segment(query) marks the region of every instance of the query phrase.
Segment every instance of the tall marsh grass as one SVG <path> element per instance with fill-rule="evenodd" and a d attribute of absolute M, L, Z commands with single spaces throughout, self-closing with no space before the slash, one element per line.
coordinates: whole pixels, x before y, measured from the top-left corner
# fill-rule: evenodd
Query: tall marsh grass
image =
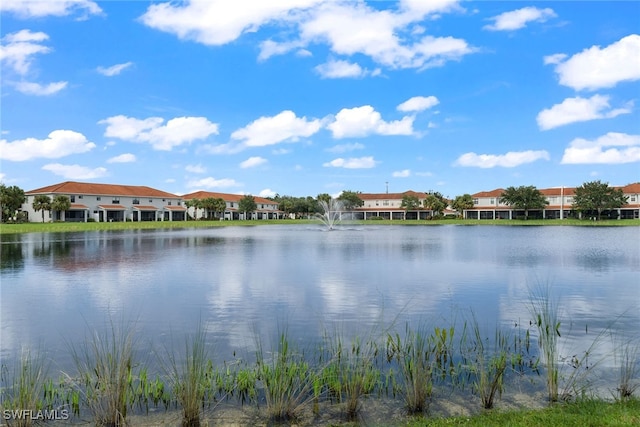
<path fill-rule="evenodd" d="M 43 353 L 39 352 L 34 355 L 28 349 L 21 356 L 12 373 L 8 367 L 3 365 L 0 380 L 0 411 L 8 427 L 30 427 L 35 423 L 28 414 L 47 409 L 51 408 L 51 403 L 47 400 L 45 390 L 49 368 L 49 364 L 45 359 Z M 5 414 L 14 414 L 17 416 L 6 417 Z"/>
<path fill-rule="evenodd" d="M 133 378 L 135 339 L 134 324 L 123 324 L 117 327 L 111 319 L 109 328 L 103 332 L 94 331 L 91 337 L 78 347 L 71 345 L 71 355 L 79 375 L 68 377 L 82 398 L 84 404 L 93 416 L 96 426 L 103 427 L 119 427 L 127 425 L 127 412 L 130 402 Z"/>
<path fill-rule="evenodd" d="M 167 376 L 174 398 L 183 411 L 182 427 L 200 427 L 201 412 L 207 403 L 206 398 L 213 389 L 214 372 L 210 356 L 210 352 L 206 343 L 206 331 L 200 322 L 194 334 L 185 338 L 184 354 L 177 355 L 172 351 L 168 351 L 167 359 L 164 363 Z"/>
<path fill-rule="evenodd" d="M 617 384 L 615 397 L 620 400 L 630 399 L 640 386 L 640 341 L 637 339 L 625 339 L 614 334 L 612 336 L 614 365 L 617 371 Z"/>

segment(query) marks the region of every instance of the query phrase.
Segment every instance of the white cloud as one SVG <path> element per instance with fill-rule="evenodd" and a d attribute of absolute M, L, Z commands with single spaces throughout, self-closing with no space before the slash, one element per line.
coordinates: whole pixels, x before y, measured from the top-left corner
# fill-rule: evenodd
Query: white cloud
<path fill-rule="evenodd" d="M 136 162 L 136 159 L 137 160 L 135 155 L 130 153 L 125 153 L 108 159 L 106 163 L 129 163 Z"/>
<path fill-rule="evenodd" d="M 56 175 L 64 177 L 65 179 L 76 180 L 82 180 L 99 178 L 107 175 L 107 169 L 100 167 L 92 169 L 75 164 L 71 165 L 65 165 L 57 163 L 43 165 L 42 169 L 49 171 Z"/>
<path fill-rule="evenodd" d="M 477 154 L 473 152 L 462 154 L 456 161 L 454 165 L 466 167 L 478 167 L 482 168 L 505 167 L 509 168 L 532 162 L 539 160 L 550 160 L 549 153 L 543 150 L 537 151 L 530 150 L 521 152 L 509 152 L 503 155 L 483 154 Z"/>
<path fill-rule="evenodd" d="M 261 190 L 258 194 L 259 197 L 267 198 L 270 197 L 274 197 L 277 193 L 274 191 L 268 188 Z"/>
<path fill-rule="evenodd" d="M 65 81 L 60 82 L 50 83 L 46 85 L 42 85 L 38 83 L 22 81 L 20 82 L 13 83 L 14 87 L 20 92 L 27 95 L 46 96 L 52 95 L 62 90 L 69 84 Z"/>
<path fill-rule="evenodd" d="M 223 188 L 236 187 L 241 185 L 233 179 L 228 178 L 220 179 L 216 179 L 212 177 L 208 177 L 202 179 L 189 181 L 187 184 L 187 188 L 207 188 L 205 189 L 214 188 Z"/>
<path fill-rule="evenodd" d="M 368 156 L 370 157 L 352 158 L 347 159 L 339 158 L 335 159 L 329 162 L 323 164 L 324 167 L 339 167 L 349 169 L 360 169 L 373 168 L 377 163 L 372 156 Z"/>
<path fill-rule="evenodd" d="M 625 163 L 640 162 L 640 135 L 632 135 L 621 133 L 610 132 L 592 141 L 581 138 L 577 138 L 570 142 L 569 146 L 565 149 L 561 163 L 564 164 L 620 164 Z"/>
<path fill-rule="evenodd" d="M 364 77 L 368 75 L 380 75 L 380 69 L 376 69 L 372 71 L 363 68 L 358 64 L 343 60 L 338 60 L 332 59 L 327 62 L 319 65 L 314 68 L 317 73 L 323 78 L 355 78 Z"/>
<path fill-rule="evenodd" d="M 537 117 L 537 121 L 538 125 L 541 130 L 546 130 L 572 123 L 592 120 L 597 119 L 612 118 L 622 114 L 626 114 L 631 112 L 632 103 L 630 103 L 624 108 L 610 109 L 609 96 L 595 94 L 590 98 L 584 98 L 578 97 L 565 99 L 562 103 L 554 105 L 549 109 L 542 110 Z"/>
<path fill-rule="evenodd" d="M 435 19 L 439 13 L 461 10 L 457 0 L 425 1 L 401 1 L 397 10 L 379 10 L 361 1 L 340 2 L 321 0 L 292 0 L 253 2 L 249 8 L 245 2 L 214 1 L 210 0 L 175 4 L 170 2 L 151 5 L 140 19 L 147 26 L 174 34 L 181 39 L 186 39 L 209 45 L 222 45 L 232 42 L 245 33 L 259 31 L 263 25 L 286 27 L 287 39 L 282 41 L 266 40 L 261 43 L 258 59 L 262 61 L 274 56 L 297 50 L 298 54 L 307 54 L 309 44 L 327 43 L 334 54 L 349 56 L 359 54 L 367 56 L 377 63 L 392 68 L 423 68 L 442 65 L 449 60 L 457 60 L 474 51 L 464 40 L 445 37 L 424 36 L 419 32 L 409 32 L 414 24 L 422 21 L 428 16 Z M 358 68 L 350 67 L 349 76 L 353 77 Z M 403 35 L 406 31 L 408 40 Z"/>
<path fill-rule="evenodd" d="M 200 173 L 204 173 L 208 170 L 205 167 L 200 164 L 196 165 L 187 165 L 185 168 L 186 171 L 191 173 L 202 174 Z"/>
<path fill-rule="evenodd" d="M 321 127 L 321 121 L 317 119 L 309 120 L 305 117 L 298 118 L 293 111 L 286 110 L 272 117 L 260 117 L 245 127 L 237 130 L 231 134 L 231 139 L 240 140 L 244 147 L 256 147 L 272 145 L 287 141 L 296 142 L 302 137 L 308 137 L 319 131 Z"/>
<path fill-rule="evenodd" d="M 411 174 L 410 170 L 409 169 L 405 169 L 400 171 L 395 171 L 392 173 L 392 177 L 401 178 L 409 177 Z"/>
<path fill-rule="evenodd" d="M 96 71 L 101 74 L 109 77 L 113 76 L 118 75 L 124 70 L 129 67 L 133 65 L 133 62 L 125 62 L 127 63 L 118 64 L 108 67 L 103 67 L 101 66 L 97 67 Z"/>
<path fill-rule="evenodd" d="M 358 150 L 364 149 L 365 147 L 363 144 L 359 143 L 351 143 L 347 144 L 339 144 L 332 147 L 326 149 L 327 152 L 337 153 L 341 153 Z"/>
<path fill-rule="evenodd" d="M 213 134 L 218 134 L 218 124 L 213 123 L 204 117 L 180 117 L 171 119 L 163 125 L 164 119 L 157 117 L 152 117 L 142 120 L 119 115 L 102 120 L 97 123 L 107 125 L 105 136 L 133 142 L 142 142 L 151 144 L 155 150 L 169 151 L 178 146 L 191 143 L 195 140 L 204 139 Z"/>
<path fill-rule="evenodd" d="M 0 47 L 0 60 L 18 74 L 23 75 L 27 74 L 31 66 L 33 60 L 33 56 L 37 54 L 43 54 L 51 52 L 51 49 L 40 43 L 49 39 L 48 34 L 41 32 L 32 32 L 29 30 L 22 30 L 17 32 L 8 34 L 1 39 L 3 44 Z"/>
<path fill-rule="evenodd" d="M 333 132 L 333 138 L 358 137 L 362 137 L 370 134 L 391 135 L 412 135 L 414 117 L 410 116 L 404 117 L 400 120 L 389 122 L 382 120 L 380 113 L 376 111 L 369 105 L 347 109 L 343 109 L 335 116 L 335 120 L 326 127 Z"/>
<path fill-rule="evenodd" d="M 22 18 L 39 18 L 47 16 L 68 16 L 76 11 L 80 11 L 86 14 L 101 14 L 102 10 L 95 2 L 88 0 L 49 0 L 45 1 L 27 0 L 3 0 L 0 4 L 0 11 L 11 12 Z"/>
<path fill-rule="evenodd" d="M 484 26 L 483 29 L 493 31 L 511 31 L 523 28 L 530 22 L 545 22 L 548 18 L 553 18 L 557 16 L 553 10 L 549 8 L 541 9 L 534 7 L 526 7 L 517 10 L 506 12 L 491 18 L 489 18 L 495 22 L 493 24 Z"/>
<path fill-rule="evenodd" d="M 544 56 L 543 61 L 545 65 L 554 64 L 558 64 L 565 60 L 568 56 L 565 54 L 554 54 L 552 55 Z"/>
<path fill-rule="evenodd" d="M 257 31 L 261 25 L 271 22 L 288 22 L 296 19 L 296 13 L 316 4 L 319 0 L 285 0 L 276 2 L 270 1 L 253 2 L 249 5 L 245 2 L 230 2 L 225 0 L 195 1 L 180 4 L 168 3 L 160 3 L 149 6 L 146 13 L 139 18 L 147 26 L 166 32 L 174 34 L 181 39 L 192 40 L 207 45 L 215 46 L 229 43 L 235 40 L 244 33 Z"/>
<path fill-rule="evenodd" d="M 402 112 L 421 111 L 431 108 L 439 104 L 439 100 L 434 96 L 422 97 L 424 96 L 416 96 L 411 98 L 397 106 L 397 110 Z"/>
<path fill-rule="evenodd" d="M 240 167 L 244 169 L 258 166 L 267 162 L 267 159 L 257 156 L 253 157 L 251 157 L 244 161 L 240 163 Z"/>
<path fill-rule="evenodd" d="M 640 56 L 640 35 L 632 34 L 621 39 L 604 48 L 593 46 L 580 52 L 565 60 L 558 54 L 544 58 L 547 63 L 556 64 L 555 71 L 558 75 L 560 84 L 578 90 L 594 90 L 613 87 L 622 82 L 640 80 L 640 67 L 638 63 Z"/>
<path fill-rule="evenodd" d="M 11 161 L 25 161 L 40 158 L 49 158 L 51 159 L 64 157 L 73 154 L 83 153 L 91 150 L 96 146 L 93 142 L 89 142 L 83 134 L 74 131 L 66 130 L 55 130 L 49 134 L 47 139 L 41 140 L 34 138 L 30 138 L 9 142 L 4 139 L 0 140 L 0 158 Z"/>
<path fill-rule="evenodd" d="M 433 173 L 431 172 L 416 172 L 415 175 L 418 176 L 429 177 L 433 176 Z"/>

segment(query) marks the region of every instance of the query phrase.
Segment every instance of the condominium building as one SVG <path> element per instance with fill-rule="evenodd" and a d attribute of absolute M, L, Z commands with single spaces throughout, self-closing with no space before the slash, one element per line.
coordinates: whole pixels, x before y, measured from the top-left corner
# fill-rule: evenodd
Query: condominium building
<path fill-rule="evenodd" d="M 167 192 L 144 186 L 136 186 L 112 184 L 87 183 L 68 181 L 25 192 L 26 200 L 22 207 L 22 211 L 27 213 L 29 222 L 37 222 L 47 221 L 86 222 L 90 220 L 98 222 L 144 221 L 186 221 L 186 209 L 183 205 L 181 197 Z M 34 211 L 33 203 L 37 195 L 46 195 L 52 200 L 57 196 L 67 196 L 71 203 L 70 209 L 65 211 Z"/>
<path fill-rule="evenodd" d="M 283 213 L 278 208 L 278 203 L 274 201 L 261 197 L 253 196 L 257 209 L 250 213 L 246 213 L 239 211 L 239 205 L 240 201 L 244 196 L 243 195 L 203 191 L 195 192 L 183 195 L 182 198 L 185 202 L 195 199 L 201 200 L 208 199 L 221 199 L 225 201 L 226 205 L 225 211 L 217 213 L 205 208 L 188 207 L 188 215 L 192 218 L 196 219 L 213 218 L 215 214 L 219 214 L 221 219 L 229 220 L 250 219 L 256 220 L 277 219 L 281 218 Z"/>

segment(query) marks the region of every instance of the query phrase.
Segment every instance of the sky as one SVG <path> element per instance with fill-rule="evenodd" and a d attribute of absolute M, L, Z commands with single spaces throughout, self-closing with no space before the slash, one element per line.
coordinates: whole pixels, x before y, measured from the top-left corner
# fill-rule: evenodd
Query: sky
<path fill-rule="evenodd" d="M 0 182 L 30 190 L 65 181 L 76 181 L 148 186 L 180 195 L 199 190 L 270 197 L 276 194 L 294 196 L 338 195 L 345 190 L 373 193 L 435 190 L 449 197 L 511 186 L 574 187 L 595 179 L 618 186 L 640 181 L 640 1 L 503 1 L 405 0 L 401 1 L 317 0 L 219 0 L 183 1 L 2 0 L 0 7 L 1 51 Z"/>

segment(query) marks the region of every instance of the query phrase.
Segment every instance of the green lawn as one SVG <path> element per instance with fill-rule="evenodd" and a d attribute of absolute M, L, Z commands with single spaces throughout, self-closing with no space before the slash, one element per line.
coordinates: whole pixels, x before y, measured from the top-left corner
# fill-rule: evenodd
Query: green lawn
<path fill-rule="evenodd" d="M 95 222 L 81 223 L 76 222 L 64 223 L 36 223 L 14 224 L 0 224 L 0 234 L 8 234 L 38 232 L 68 232 L 106 230 L 160 229 L 173 228 L 191 228 L 229 226 L 251 226 L 271 224 L 285 225 L 292 224 L 321 224 L 316 220 L 251 220 L 247 221 L 219 221 L 131 222 L 99 223 Z M 640 220 L 610 220 L 594 221 L 570 219 L 560 220 L 472 220 L 449 219 L 432 221 L 420 220 L 376 220 L 344 222 L 342 226 L 355 225 L 368 225 L 372 226 L 389 225 L 428 225 L 432 226 L 441 225 L 480 225 L 521 226 L 537 226 L 541 225 L 558 226 L 640 226 Z"/>
<path fill-rule="evenodd" d="M 483 427 L 488 426 L 507 427 L 575 427 L 640 426 L 640 399 L 636 398 L 622 402 L 609 402 L 598 400 L 588 400 L 565 404 L 557 404 L 541 410 L 520 410 L 504 412 L 490 411 L 470 417 L 459 417 L 435 419 L 426 418 L 419 420 L 409 421 L 401 425 L 409 427 L 429 426 L 433 427 L 456 426 Z"/>

